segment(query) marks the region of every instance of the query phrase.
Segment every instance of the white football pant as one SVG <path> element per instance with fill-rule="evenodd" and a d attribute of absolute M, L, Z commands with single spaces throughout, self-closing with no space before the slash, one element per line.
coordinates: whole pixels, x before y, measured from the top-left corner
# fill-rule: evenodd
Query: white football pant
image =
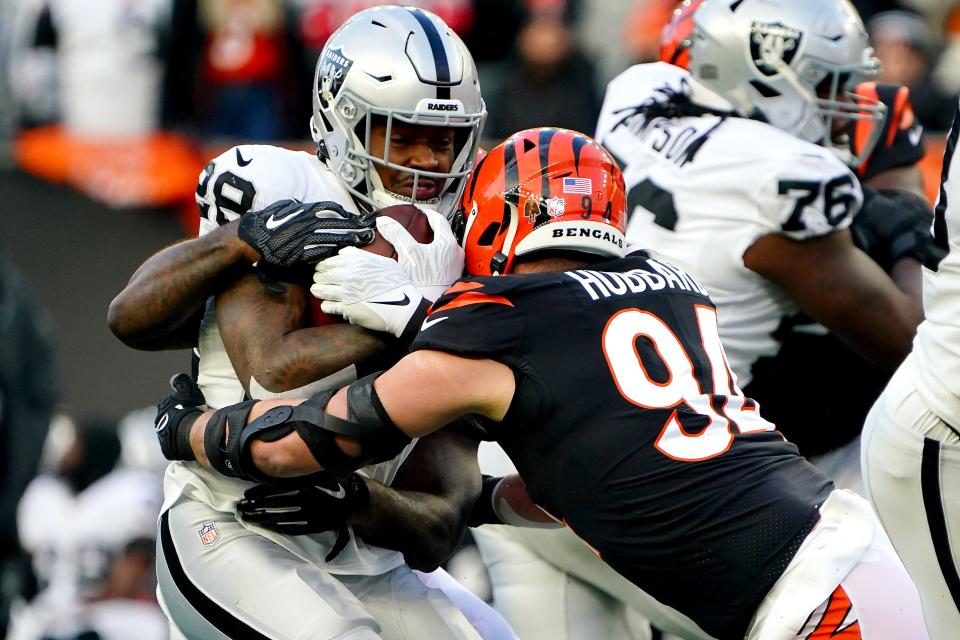
<path fill-rule="evenodd" d="M 241 526 L 231 514 L 216 511 L 197 501 L 182 501 L 161 515 L 158 539 L 158 594 L 165 612 L 182 635 L 193 640 L 232 638 L 236 639 L 389 640 L 480 640 L 480 636 L 442 590 L 429 588 L 405 565 L 376 576 L 330 574 L 321 566 L 302 559 L 269 540 Z M 197 532 L 208 522 L 215 523 L 218 538 L 205 546 Z"/>
<path fill-rule="evenodd" d="M 867 494 L 898 553 L 920 591 L 924 614 L 932 639 L 943 640 L 960 638 L 960 580 L 957 567 L 960 562 L 960 438 L 955 431 L 929 410 L 913 383 L 911 370 L 914 365 L 910 356 L 897 371 L 867 417 L 863 433 L 862 464 Z"/>

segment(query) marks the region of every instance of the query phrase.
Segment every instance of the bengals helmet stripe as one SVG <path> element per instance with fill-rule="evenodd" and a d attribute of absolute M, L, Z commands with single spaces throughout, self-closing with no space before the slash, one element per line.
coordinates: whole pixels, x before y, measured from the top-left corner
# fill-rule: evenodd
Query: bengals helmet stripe
<path fill-rule="evenodd" d="M 674 11 L 670 19 L 663 29 L 660 42 L 659 60 L 689 70 L 690 65 L 689 56 L 689 50 L 692 45 L 694 26 L 693 15 L 705 0 L 685 0 Z"/>
<path fill-rule="evenodd" d="M 462 205 L 466 220 L 463 242 L 467 260 L 467 271 L 475 276 L 510 272 L 516 256 L 551 249 L 569 250 L 613 257 L 623 256 L 626 200 L 622 174 L 610 154 L 588 136 L 574 131 L 552 128 L 539 128 L 519 132 L 493 149 L 477 167 L 465 193 Z"/>

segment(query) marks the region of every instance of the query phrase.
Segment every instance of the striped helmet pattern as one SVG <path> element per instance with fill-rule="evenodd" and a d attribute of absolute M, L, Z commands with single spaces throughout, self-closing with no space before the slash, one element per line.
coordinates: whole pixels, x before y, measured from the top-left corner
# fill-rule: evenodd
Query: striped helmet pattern
<path fill-rule="evenodd" d="M 475 169 L 465 191 L 463 205 L 466 222 L 463 240 L 467 271 L 475 276 L 510 272 L 516 257 L 546 250 L 567 250 L 612 257 L 623 257 L 626 198 L 622 173 L 609 153 L 588 136 L 571 130 L 552 128 L 538 128 L 522 131 L 513 135 L 488 153 Z"/>

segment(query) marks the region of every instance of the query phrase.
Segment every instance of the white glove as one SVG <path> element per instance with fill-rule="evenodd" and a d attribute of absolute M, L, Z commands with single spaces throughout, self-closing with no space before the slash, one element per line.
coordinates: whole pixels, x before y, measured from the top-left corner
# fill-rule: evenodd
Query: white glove
<path fill-rule="evenodd" d="M 393 245 L 398 255 L 397 261 L 404 271 L 409 275 L 410 279 L 431 302 L 435 301 L 453 282 L 462 276 L 464 267 L 464 251 L 459 245 L 446 218 L 440 213 L 430 210 L 423 210 L 433 232 L 433 241 L 428 244 L 420 244 L 394 219 L 384 216 L 378 217 L 376 221 L 377 229 L 385 239 Z"/>
<path fill-rule="evenodd" d="M 405 331 L 415 323 L 418 327 L 427 304 L 423 295 L 397 261 L 353 247 L 345 247 L 337 255 L 317 263 L 310 292 L 322 301 L 321 308 L 325 313 L 339 315 L 351 323 L 371 330 L 390 333 L 401 339 Z"/>

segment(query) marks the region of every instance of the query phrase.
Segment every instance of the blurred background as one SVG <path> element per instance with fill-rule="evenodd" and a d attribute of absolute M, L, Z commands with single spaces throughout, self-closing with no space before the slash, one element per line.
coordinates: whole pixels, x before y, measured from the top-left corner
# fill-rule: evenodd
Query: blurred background
<path fill-rule="evenodd" d="M 310 85 L 316 56 L 333 30 L 352 13 L 379 3 L 372 0 L 0 0 L 0 365 L 0 563 L 0 601 L 11 602 L 28 624 L 10 638 L 25 638 L 48 623 L 25 606 L 39 592 L 65 628 L 58 637 L 81 637 L 85 626 L 94 627 L 91 604 L 122 598 L 148 607 L 128 614 L 143 630 L 156 627 L 156 610 L 151 601 L 152 520 L 159 510 L 159 463 L 153 453 L 150 405 L 164 393 L 170 374 L 189 368 L 189 352 L 142 353 L 126 348 L 110 334 L 105 321 L 107 306 L 140 263 L 154 251 L 195 232 L 197 217 L 193 195 L 204 162 L 234 144 L 257 141 L 309 150 Z M 475 56 L 490 116 L 484 134 L 488 148 L 510 133 L 530 126 L 555 125 L 592 133 L 606 82 L 632 63 L 655 60 L 661 31 L 678 0 L 423 0 L 405 2 L 435 11 L 460 33 Z M 932 199 L 938 186 L 944 134 L 950 125 L 960 90 L 960 0 L 855 0 L 885 68 L 880 81 L 910 86 L 915 110 L 929 137 L 925 176 Z M 58 571 L 71 571 L 81 588 L 69 594 L 51 593 L 50 585 Z M 137 506 L 127 523 L 103 515 L 124 499 Z M 68 514 L 90 530 L 68 532 L 57 524 Z M 5 607 L 0 607 L 0 638 L 6 635 Z"/>

